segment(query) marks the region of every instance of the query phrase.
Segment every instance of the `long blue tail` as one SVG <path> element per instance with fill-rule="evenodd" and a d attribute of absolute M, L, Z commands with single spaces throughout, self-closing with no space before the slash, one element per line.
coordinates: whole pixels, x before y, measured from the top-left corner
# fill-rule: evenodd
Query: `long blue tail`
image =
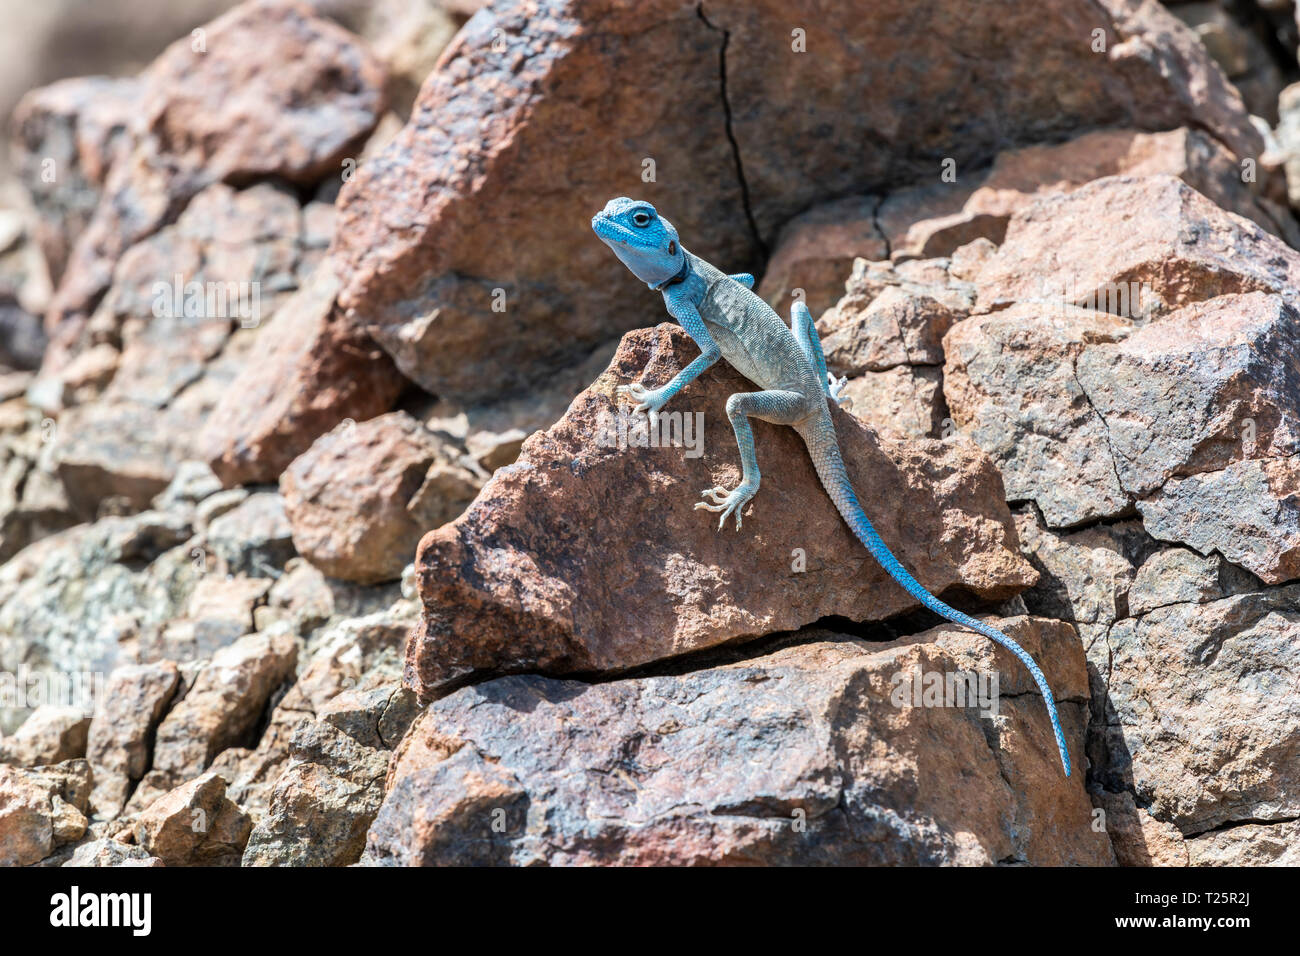
<path fill-rule="evenodd" d="M 1041 670 L 1030 655 L 1014 641 L 998 630 L 945 604 L 925 589 L 903 566 L 889 549 L 863 512 L 847 476 L 831 421 L 828 417 L 806 429 L 799 429 L 807 445 L 822 484 L 853 533 L 894 580 L 927 608 L 952 622 L 974 630 L 1008 649 L 1024 664 L 1036 682 L 1045 702 L 1066 777 L 1071 773 L 1070 759 L 1053 694 Z"/>

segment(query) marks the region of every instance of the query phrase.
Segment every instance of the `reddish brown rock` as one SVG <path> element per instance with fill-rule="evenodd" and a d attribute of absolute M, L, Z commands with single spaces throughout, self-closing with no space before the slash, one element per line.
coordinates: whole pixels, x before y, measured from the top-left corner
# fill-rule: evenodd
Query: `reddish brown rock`
<path fill-rule="evenodd" d="M 134 78 L 83 77 L 65 80 L 28 92 L 15 108 L 11 122 L 14 133 L 14 155 L 18 172 L 38 214 L 35 236 L 48 265 L 52 282 L 59 282 L 71 248 L 94 214 L 111 166 L 131 149 L 134 141 L 129 131 L 138 114 L 142 82 Z"/>
<path fill-rule="evenodd" d="M 99 207 L 74 247 L 65 276 L 50 307 L 49 321 L 55 326 L 70 319 L 74 334 L 108 284 L 117 261 L 128 248 L 170 222 L 199 190 L 211 183 L 273 176 L 308 184 L 341 167 L 342 158 L 355 155 L 382 113 L 384 73 L 377 60 L 346 31 L 291 0 L 249 0 L 205 26 L 201 41 L 189 35 L 173 43 L 146 72 L 131 132 L 137 142 L 132 152 L 112 166 Z"/>
<path fill-rule="evenodd" d="M 923 438 L 942 438 L 951 432 L 948 410 L 942 395 L 942 370 L 936 367 L 900 365 L 885 371 L 866 373 L 847 382 L 843 394 L 853 401 L 848 410 L 856 417 L 879 431 L 900 437 Z"/>
<path fill-rule="evenodd" d="M 296 550 L 330 576 L 370 584 L 399 578 L 404 567 L 411 562 L 421 535 L 455 518 L 475 496 L 485 477 L 480 470 L 468 468 L 450 446 L 405 412 L 392 412 L 358 424 L 346 423 L 320 438 L 285 471 L 280 483 Z"/>
<path fill-rule="evenodd" d="M 90 788 L 91 770 L 85 760 L 74 760 L 57 765 L 32 769 L 22 769 L 0 764 L 0 866 L 26 866 L 46 858 L 57 848 L 79 839 L 84 835 L 88 822 L 85 815 Z"/>
<path fill-rule="evenodd" d="M 986 315 L 975 315 L 955 325 L 945 338 L 944 393 L 956 426 L 999 464 L 1009 501 L 1033 500 L 1051 527 L 1065 527 L 1125 512 L 1133 503 L 1118 481 L 1104 423 L 1076 378 L 1075 365 L 1086 344 L 1116 340 L 1128 334 L 1132 324 L 1109 313 L 1029 302 Z"/>
<path fill-rule="evenodd" d="M 217 754 L 228 747 L 244 744 L 257 728 L 267 701 L 273 692 L 292 675 L 297 656 L 297 646 L 293 637 L 283 629 L 275 633 L 250 635 L 219 651 L 199 674 L 189 692 L 167 715 L 158 727 L 153 762 L 156 787 L 168 780 L 174 783 L 205 770 Z"/>
<path fill-rule="evenodd" d="M 1227 295 L 1183 308 L 1115 343 L 1088 346 L 1077 360 L 1077 379 L 1106 425 L 1107 438 L 1122 486 L 1131 494 L 1142 497 L 1160 488 L 1170 478 L 1220 469 L 1249 458 L 1286 458 L 1300 453 L 1300 313 L 1280 295 Z"/>
<path fill-rule="evenodd" d="M 1024 669 L 1010 654 L 978 636 L 943 627 L 881 645 L 813 629 L 799 635 L 799 643 L 752 658 L 677 674 L 588 684 L 529 675 L 497 679 L 458 691 L 428 706 L 395 753 L 384 804 L 371 828 L 363 863 L 375 865 L 806 864 L 1113 864 L 1108 837 L 1091 826 L 1093 815 L 1081 774 L 1062 776 L 1044 707 Z M 1082 648 L 1069 624 L 1019 616 L 995 622 L 1045 663 L 1072 751 L 1081 754 L 1088 693 Z M 982 718 L 974 699 L 914 696 L 915 681 L 945 681 L 960 674 L 998 675 L 997 718 Z"/>
<path fill-rule="evenodd" d="M 131 830 L 135 843 L 150 855 L 159 858 L 165 866 L 237 866 L 252 827 L 251 819 L 226 796 L 226 784 L 222 777 L 210 773 L 201 776 L 168 792 L 149 805 L 133 822 Z"/>
<path fill-rule="evenodd" d="M 691 249 L 730 271 L 755 267 L 783 224 L 819 202 L 938 175 L 941 156 L 974 170 L 1004 148 L 1099 125 L 1176 127 L 1195 120 L 1243 156 L 1258 154 L 1261 143 L 1234 93 L 1188 30 L 1152 2 L 1064 0 L 997 9 L 950 0 L 884 3 L 865 19 L 852 6 L 722 0 L 702 9 L 679 0 L 519 0 L 492 5 L 463 28 L 422 90 L 410 124 L 344 187 L 336 251 L 344 274 L 340 303 L 353 322 L 370 328 L 406 374 L 437 395 L 464 402 L 534 382 L 651 315 L 657 307 L 589 234 L 588 219 L 606 198 L 631 192 L 657 202 Z M 1025 37 L 1078 37 L 1045 50 Z M 1093 52 L 1088 41 L 1094 28 L 1106 32 L 1106 51 Z"/>
<path fill-rule="evenodd" d="M 39 706 L 9 738 L 0 738 L 0 762 L 22 767 L 49 765 L 86 756 L 87 735 L 90 725 L 90 718 L 81 708 L 52 704 Z"/>
<path fill-rule="evenodd" d="M 127 666 L 116 670 L 111 674 L 103 696 L 102 706 L 90 725 L 87 755 L 95 774 L 91 803 L 98 816 L 114 817 L 126 802 L 132 784 L 142 778 L 149 766 L 154 732 L 181 684 L 180 671 L 172 661 L 163 661 L 155 664 Z"/>
<path fill-rule="evenodd" d="M 340 321 L 333 307 L 337 282 L 327 261 L 295 296 L 282 307 L 258 340 L 255 359 L 246 365 L 216 405 L 198 441 L 203 456 L 226 485 L 275 481 L 284 469 L 318 437 L 345 419 L 364 420 L 389 410 L 404 384 L 390 361 L 365 337 Z"/>
<path fill-rule="evenodd" d="M 1016 214 L 1009 225 L 1005 243 L 981 271 L 977 279 L 979 306 L 990 309 L 1025 300 L 1092 307 L 1135 318 L 1166 314 L 1186 305 L 1226 294 L 1259 291 L 1293 295 L 1300 286 L 1300 254 L 1254 224 L 1223 210 L 1182 181 L 1165 175 L 1142 177 L 1106 177 L 1068 194 L 1047 194 Z"/>
<path fill-rule="evenodd" d="M 941 365 L 943 361 L 942 339 L 954 323 L 965 317 L 965 312 L 926 295 L 909 294 L 899 287 L 887 287 L 869 298 L 852 290 L 818 321 L 827 367 L 837 373 L 851 375 L 880 371 L 900 365 Z"/>
<path fill-rule="evenodd" d="M 876 621 L 916 606 L 852 536 L 819 485 L 803 444 L 791 429 L 754 423 L 764 486 L 746 512 L 743 532 L 723 531 L 693 507 L 702 488 L 739 481 L 734 433 L 723 411 L 728 395 L 754 387 L 721 362 L 689 387 L 663 413 L 702 415 L 701 446 L 637 448 L 637 433 L 620 445 L 615 386 L 631 381 L 666 382 L 699 351 L 679 327 L 666 325 L 627 334 L 607 373 L 575 400 L 558 424 L 526 441 L 519 463 L 497 473 L 462 517 L 422 539 L 415 564 L 425 618 L 408 643 L 407 683 L 426 697 L 448 681 L 481 671 L 531 669 L 562 671 L 617 670 L 734 640 L 801 626 L 829 615 Z M 1034 580 L 1019 553 L 1000 482 L 988 461 L 966 442 L 886 441 L 838 409 L 834 417 L 849 471 L 869 517 L 906 566 L 935 594 L 955 589 L 989 599 L 1007 598 Z"/>
<path fill-rule="evenodd" d="M 876 218 L 894 258 L 947 256 L 960 246 L 982 236 L 1001 244 L 1011 217 L 1041 195 L 1067 193 L 1106 176 L 1175 175 L 1221 207 L 1249 219 L 1275 235 L 1295 244 L 1300 236 L 1292 219 L 1271 209 L 1263 197 L 1263 188 L 1244 181 L 1242 166 L 1232 152 L 1202 131 L 1185 128 L 1154 133 L 1117 129 L 1085 133 L 1061 144 L 1029 146 L 1000 153 L 988 173 L 960 175 L 957 182 L 931 184 L 893 192 L 880 203 Z"/>
<path fill-rule="evenodd" d="M 855 258 L 880 260 L 888 258 L 889 246 L 875 220 L 880 199 L 866 196 L 838 200 L 820 205 L 794 218 L 783 226 L 756 291 L 782 316 L 788 318 L 794 298 L 799 297 L 806 303 L 814 317 L 819 317 L 841 297 Z"/>

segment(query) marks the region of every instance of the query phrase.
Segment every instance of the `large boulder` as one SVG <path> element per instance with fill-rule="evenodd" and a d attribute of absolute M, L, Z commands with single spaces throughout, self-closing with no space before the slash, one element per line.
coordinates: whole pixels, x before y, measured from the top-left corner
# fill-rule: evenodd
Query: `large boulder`
<path fill-rule="evenodd" d="M 589 234 L 589 217 L 610 196 L 635 193 L 653 201 L 678 226 L 686 246 L 728 270 L 755 269 L 787 220 L 821 201 L 938 177 L 948 159 L 961 171 L 978 169 L 1005 148 L 1105 125 L 1167 129 L 1192 123 L 1209 129 L 1237 155 L 1256 156 L 1263 146 L 1232 89 L 1191 34 L 1156 2 L 1057 0 L 1032 5 L 970 4 L 954 0 L 883 0 L 866 17 L 852 5 L 721 0 L 705 8 L 679 0 L 517 0 L 488 6 L 465 25 L 423 88 L 407 127 L 343 188 L 336 251 L 343 274 L 340 304 L 351 321 L 370 330 L 405 374 L 439 396 L 468 401 L 529 386 L 644 320 L 657 307 Z"/>
<path fill-rule="evenodd" d="M 1019 661 L 984 638 L 941 627 L 889 643 L 868 643 L 813 628 L 788 647 L 722 666 L 594 684 L 531 676 L 503 678 L 465 688 L 434 703 L 419 717 L 394 756 L 387 796 L 370 831 L 363 863 L 380 865 L 553 864 L 1062 864 L 1107 865 L 1114 862 L 1108 838 L 1090 824 L 1094 814 L 1080 775 L 1062 776 L 1042 701 Z M 1085 722 L 1087 684 L 1081 647 L 1070 625 L 1023 616 L 994 622 L 1042 660 L 1076 753 Z M 959 674 L 999 680 L 995 719 L 972 697 L 950 698 L 934 689 Z M 930 698 L 914 696 L 918 681 L 933 684 Z"/>
<path fill-rule="evenodd" d="M 763 487 L 745 512 L 744 531 L 718 530 L 716 521 L 693 509 L 702 488 L 739 482 L 738 450 L 724 409 L 728 395 L 754 387 L 723 362 L 702 376 L 660 413 L 661 428 L 652 448 L 645 419 L 619 410 L 615 386 L 631 381 L 666 382 L 699 351 L 683 330 L 667 324 L 627 334 L 609 369 L 575 400 L 558 424 L 526 441 L 519 463 L 498 471 L 464 516 L 423 538 L 415 564 L 424 616 L 408 647 L 408 683 L 426 697 L 447 681 L 482 672 L 541 668 L 550 671 L 617 670 L 731 641 L 799 627 L 831 615 L 878 621 L 918 606 L 854 539 L 818 481 L 805 448 L 793 430 L 754 422 Z M 1000 481 L 988 460 L 965 441 L 888 441 L 838 409 L 833 414 L 849 473 L 870 519 L 906 566 L 933 592 L 995 600 L 1009 598 L 1035 579 L 1019 553 Z"/>

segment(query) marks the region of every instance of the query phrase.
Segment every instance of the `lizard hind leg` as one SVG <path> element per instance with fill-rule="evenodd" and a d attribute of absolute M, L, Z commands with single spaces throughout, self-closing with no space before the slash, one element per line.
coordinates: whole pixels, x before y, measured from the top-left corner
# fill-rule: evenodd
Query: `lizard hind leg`
<path fill-rule="evenodd" d="M 759 488 L 761 477 L 757 461 L 753 432 L 748 420 L 752 417 L 777 424 L 792 425 L 807 418 L 810 413 L 805 397 L 798 392 L 782 390 L 768 390 L 759 392 L 734 394 L 728 399 L 726 410 L 736 436 L 742 464 L 742 480 L 736 488 L 729 490 L 720 486 L 708 489 L 702 493 L 703 501 L 696 503 L 695 508 L 720 513 L 719 530 L 725 525 L 727 518 L 734 514 L 738 531 L 742 526 L 742 509 L 754 496 Z"/>

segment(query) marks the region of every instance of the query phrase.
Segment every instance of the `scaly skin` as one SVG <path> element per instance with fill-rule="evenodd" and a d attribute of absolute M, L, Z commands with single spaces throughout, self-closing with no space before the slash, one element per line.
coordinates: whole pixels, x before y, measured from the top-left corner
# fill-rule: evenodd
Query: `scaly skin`
<path fill-rule="evenodd" d="M 652 390 L 638 384 L 620 386 L 618 392 L 630 396 L 654 421 L 661 407 L 721 357 L 761 388 L 758 392 L 732 394 L 725 407 L 736 436 L 742 463 L 742 480 L 735 489 L 707 488 L 696 508 L 720 513 L 719 530 L 733 514 L 738 531 L 742 526 L 742 509 L 757 493 L 761 480 L 749 417 L 793 427 L 806 444 L 823 487 L 856 537 L 902 587 L 929 609 L 1006 647 L 1028 668 L 1045 700 L 1065 774 L 1071 775 L 1070 759 L 1052 692 L 1040 668 L 1018 644 L 994 628 L 943 603 L 914 579 L 887 547 L 862 510 L 846 473 L 827 401 L 839 401 L 844 382 L 829 375 L 811 314 L 801 302 L 794 305 L 789 329 L 763 300 L 752 292 L 753 277 L 746 274 L 729 276 L 681 247 L 675 228 L 648 203 L 617 197 L 591 220 L 595 232 L 636 276 L 663 295 L 666 308 L 698 345 L 702 353 L 666 385 Z"/>

